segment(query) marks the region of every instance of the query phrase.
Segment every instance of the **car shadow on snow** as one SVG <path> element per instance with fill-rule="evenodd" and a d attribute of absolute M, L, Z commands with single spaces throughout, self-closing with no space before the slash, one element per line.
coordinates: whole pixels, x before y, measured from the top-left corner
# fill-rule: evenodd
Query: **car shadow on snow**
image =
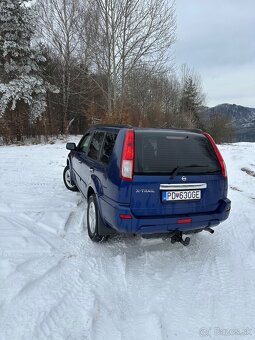
<path fill-rule="evenodd" d="M 172 258 L 176 256 L 185 255 L 185 260 L 188 258 L 192 259 L 207 256 L 209 252 L 211 257 L 216 256 L 220 253 L 222 254 L 223 249 L 227 250 L 221 239 L 215 234 L 211 235 L 202 231 L 201 233 L 190 236 L 191 240 L 189 246 L 184 246 L 180 243 L 172 244 L 170 238 L 168 239 L 157 238 L 145 239 L 140 236 L 126 235 L 116 235 L 110 238 L 107 242 L 98 245 L 103 248 L 103 250 L 107 252 L 107 256 L 113 257 L 124 254 L 129 257 L 138 257 L 147 253 L 151 253 L 159 255 L 163 254 Z"/>

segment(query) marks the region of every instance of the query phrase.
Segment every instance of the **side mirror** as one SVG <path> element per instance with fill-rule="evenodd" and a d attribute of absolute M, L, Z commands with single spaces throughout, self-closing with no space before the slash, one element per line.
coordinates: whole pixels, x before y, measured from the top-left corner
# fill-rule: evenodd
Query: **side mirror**
<path fill-rule="evenodd" d="M 69 150 L 75 150 L 76 148 L 76 144 L 74 143 L 67 143 L 66 145 L 66 149 Z"/>

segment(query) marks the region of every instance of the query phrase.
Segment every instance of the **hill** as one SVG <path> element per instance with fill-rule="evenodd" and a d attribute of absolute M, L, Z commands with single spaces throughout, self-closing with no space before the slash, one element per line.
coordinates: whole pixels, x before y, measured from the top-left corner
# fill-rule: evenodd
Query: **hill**
<path fill-rule="evenodd" d="M 250 142 L 255 141 L 255 108 L 246 107 L 234 104 L 229 104 L 225 103 L 211 108 L 206 107 L 203 111 L 206 115 L 220 114 L 228 117 L 232 119 L 232 124 L 234 128 L 235 133 L 234 134 L 234 141 L 248 141 Z"/>

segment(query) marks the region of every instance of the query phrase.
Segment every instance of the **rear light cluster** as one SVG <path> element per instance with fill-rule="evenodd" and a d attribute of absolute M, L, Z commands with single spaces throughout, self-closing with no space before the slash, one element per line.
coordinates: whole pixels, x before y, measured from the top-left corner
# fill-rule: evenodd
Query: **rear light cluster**
<path fill-rule="evenodd" d="M 134 130 L 132 129 L 128 129 L 125 135 L 122 153 L 120 175 L 121 179 L 130 181 L 133 179 L 134 165 Z"/>
<path fill-rule="evenodd" d="M 222 174 L 226 179 L 227 177 L 227 171 L 225 163 L 221 154 L 214 140 L 211 135 L 205 132 L 203 132 L 203 135 L 205 135 L 211 144 L 217 157 L 220 164 Z"/>

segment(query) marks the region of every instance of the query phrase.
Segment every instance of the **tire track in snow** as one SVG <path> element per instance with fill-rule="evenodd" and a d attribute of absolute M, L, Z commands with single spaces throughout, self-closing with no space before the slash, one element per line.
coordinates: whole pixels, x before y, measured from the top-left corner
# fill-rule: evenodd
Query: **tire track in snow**
<path fill-rule="evenodd" d="M 161 339 L 162 323 L 160 315 L 156 317 L 154 311 L 148 309 L 147 282 L 147 277 L 143 275 L 146 258 L 137 245 L 141 242 L 138 240 L 134 242 L 131 238 L 129 246 L 123 254 L 115 255 L 108 253 L 108 260 L 104 259 L 101 268 L 102 277 L 106 277 L 105 287 L 101 287 L 102 290 L 100 295 L 101 299 L 100 304 L 103 309 L 104 314 L 109 315 L 111 326 L 112 328 L 114 324 L 114 332 L 118 334 L 117 338 L 121 335 L 121 339 L 142 339 L 148 337 L 150 333 L 148 325 L 151 320 L 154 330 L 153 334 L 157 334 L 158 338 Z M 102 331 L 97 326 L 105 320 L 103 315 L 95 325 L 94 334 L 100 335 Z M 112 286 L 112 282 L 116 282 L 118 288 Z M 136 261 L 136 267 L 132 266 L 133 261 Z M 134 309 L 136 312 L 136 317 L 134 317 Z M 134 256 L 134 250 L 138 254 Z M 134 268 L 140 269 L 134 272 Z M 95 339 L 100 339 L 100 337 L 95 337 Z"/>
<path fill-rule="evenodd" d="M 85 199 L 80 199 L 77 203 L 77 207 L 75 211 L 71 211 L 65 223 L 64 228 L 64 232 L 66 233 L 70 231 L 70 232 L 79 231 L 77 232 L 81 232 L 83 231 L 83 227 L 82 223 L 83 223 L 84 214 L 86 214 L 86 205 Z"/>
<path fill-rule="evenodd" d="M 7 304 L 11 302 L 14 298 L 19 296 L 19 293 L 31 284 L 31 282 L 39 282 L 40 277 L 45 277 L 46 273 L 50 272 L 53 266 L 55 266 L 56 262 L 61 260 L 56 260 L 56 257 L 49 255 L 42 255 L 36 258 L 32 258 L 21 264 L 17 266 L 16 271 L 10 274 L 7 279 L 1 282 L 0 287 L 0 292 L 3 292 L 0 296 L 0 304 Z"/>
<path fill-rule="evenodd" d="M 12 305 L 15 310 L 20 310 L 21 301 L 26 301 L 25 305 L 27 311 L 30 304 L 30 309 L 33 310 L 33 305 L 31 301 L 35 299 L 34 292 L 39 291 L 44 287 L 52 287 L 51 281 L 57 282 L 56 277 L 61 270 L 62 261 L 73 259 L 77 254 L 70 252 L 69 242 L 63 242 L 62 238 L 59 243 L 55 241 L 59 238 L 44 228 L 40 228 L 35 224 L 26 216 L 22 215 L 17 218 L 12 219 L 12 223 L 27 230 L 44 241 L 46 245 L 50 245 L 52 250 L 56 255 L 48 256 L 44 256 L 37 261 L 28 262 L 19 265 L 19 269 L 26 267 L 29 272 L 29 279 L 27 280 L 21 275 L 19 276 L 17 272 L 9 279 L 8 283 L 14 282 L 14 287 L 9 293 L 8 298 L 5 294 L 5 301 Z M 49 310 L 49 314 L 44 312 L 44 317 L 41 322 L 42 330 L 40 334 L 40 327 L 35 331 L 39 339 L 44 333 L 46 339 L 47 337 L 59 334 L 54 329 L 58 327 L 53 326 L 59 323 L 59 329 L 61 329 L 61 321 L 63 324 L 63 314 L 67 313 L 72 303 L 76 301 L 76 305 L 84 312 L 84 308 L 79 307 L 79 302 L 77 305 L 77 297 L 80 297 L 80 301 L 87 301 L 92 292 L 89 291 L 80 293 L 82 280 L 69 280 L 69 286 L 61 289 L 56 295 L 62 295 L 57 300 L 56 304 Z M 5 336 L 9 339 L 11 334 L 15 337 L 10 328 L 6 329 L 5 327 L 7 319 L 0 319 L 0 327 L 6 331 Z M 44 267 L 44 261 L 48 264 L 53 260 L 48 269 L 38 275 L 35 274 L 35 270 L 38 266 L 40 269 Z M 66 224 L 70 226 L 79 219 L 80 208 L 78 212 L 73 213 L 73 220 L 69 219 Z M 22 314 L 14 315 L 16 322 L 20 324 L 25 323 Z M 9 309 L 7 303 L 3 309 L 3 314 L 8 315 Z M 89 313 L 85 313 L 85 321 L 89 319 Z M 88 310 L 92 308 L 92 304 L 88 302 Z M 59 257 L 62 252 L 62 256 L 58 261 L 55 256 Z M 56 243 L 59 244 L 56 250 Z M 75 246 L 73 250 L 78 250 Z M 89 269 L 90 272 L 94 264 Z M 83 325 L 80 329 L 84 329 Z M 57 289 L 54 286 L 54 291 Z M 47 328 L 49 331 L 47 334 Z M 33 325 L 33 317 L 32 322 Z"/>
<path fill-rule="evenodd" d="M 0 340 L 58 339 L 129 340 L 180 338 L 180 339 L 198 338 L 198 330 L 203 325 L 235 328 L 254 325 L 254 293 L 254 230 L 252 221 L 253 203 L 247 196 L 252 187 L 246 188 L 252 179 L 239 170 L 237 180 L 233 179 L 233 184 L 244 192 L 229 191 L 233 202 L 233 217 L 212 236 L 204 233 L 192 237 L 191 245 L 186 248 L 166 242 L 143 241 L 139 238 L 117 236 L 105 244 L 96 245 L 89 240 L 86 231 L 82 231 L 81 222 L 85 207 L 80 195 L 65 191 L 60 179 L 61 173 L 60 169 L 50 172 L 48 180 L 44 173 L 49 158 L 58 159 L 57 164 L 65 161 L 60 152 L 62 147 L 47 147 L 43 162 L 38 156 L 38 150 L 43 151 L 46 146 L 40 146 L 28 153 L 37 167 L 27 176 L 26 162 L 19 162 L 23 179 L 34 176 L 31 186 L 28 181 L 18 188 L 19 181 L 15 181 L 14 192 L 10 192 L 11 180 L 7 177 L 9 187 L 1 185 L 1 198 L 9 204 L 0 204 L 0 215 L 18 218 L 11 233 L 17 232 L 27 245 L 27 249 L 21 247 L 12 252 L 8 249 L 6 253 L 17 264 L 16 271 L 10 273 L 5 281 L 0 281 L 0 299 L 3 303 L 0 312 Z M 16 171 L 18 156 L 8 167 Z M 37 219 L 45 222 L 44 226 L 34 220 L 36 212 L 40 213 Z M 64 210 L 69 220 L 58 218 Z M 245 182 L 237 182 L 241 175 L 245 178 Z M 238 207 L 245 204 L 245 211 L 241 212 Z M 54 232 L 54 222 L 61 221 Z M 47 216 L 47 211 L 53 211 L 57 213 Z M 38 179 L 43 185 L 33 185 Z M 59 232 L 60 225 L 63 232 L 62 238 Z M 32 212 L 30 216 L 25 216 L 28 211 Z M 48 181 L 50 188 L 44 185 Z"/>
<path fill-rule="evenodd" d="M 72 219 L 69 218 L 67 222 L 67 232 L 66 237 L 58 242 L 58 247 L 51 250 L 52 254 L 51 258 L 53 263 L 47 270 L 39 275 L 31 275 L 37 265 L 44 268 L 43 262 L 49 263 L 49 256 L 43 257 L 36 263 L 21 264 L 20 266 L 26 266 L 29 271 L 30 279 L 26 282 L 22 281 L 23 285 L 19 284 L 9 297 L 10 306 L 16 310 L 21 310 L 22 301 L 26 301 L 25 304 L 26 308 L 22 313 L 13 315 L 17 323 L 22 324 L 28 322 L 26 311 L 33 310 L 33 302 L 41 291 L 44 297 L 41 303 L 42 304 L 48 293 L 51 297 L 46 300 L 55 301 L 52 307 L 48 304 L 43 308 L 47 310 L 42 312 L 40 303 L 37 307 L 37 313 L 30 319 L 31 328 L 24 330 L 24 337 L 32 331 L 35 337 L 39 339 L 58 338 L 63 339 L 68 337 L 67 335 L 70 331 L 70 337 L 74 338 L 72 332 L 67 329 L 67 325 L 75 322 L 77 315 L 80 315 L 80 323 L 77 327 L 81 333 L 77 334 L 77 338 L 90 334 L 90 330 L 93 319 L 91 311 L 94 307 L 94 295 L 93 291 L 101 282 L 98 276 L 100 272 L 97 260 L 91 256 L 84 258 L 84 248 L 88 240 L 85 239 L 84 232 L 80 234 L 75 233 L 71 228 L 74 222 L 81 220 L 81 216 L 84 212 L 80 203 L 78 210 L 72 214 Z M 15 220 L 16 224 L 25 228 L 46 241 L 47 244 L 56 243 L 57 236 L 43 229 L 38 233 L 36 225 L 35 227 L 36 231 L 32 228 L 32 223 L 27 224 L 28 218 L 20 218 Z M 7 333 L 5 320 L 0 319 L 0 327 L 6 330 L 6 338 L 13 336 L 15 339 L 15 331 Z M 73 262 L 72 268 L 68 268 L 68 273 L 61 275 L 64 264 L 69 261 Z M 94 282 L 86 282 L 83 272 L 89 273 L 90 279 Z M 3 310 L 5 315 L 11 312 L 7 304 Z M 56 291 L 56 287 L 53 284 L 59 281 L 62 287 Z M 53 288 L 53 293 L 50 294 L 46 290 Z M 12 276 L 14 280 L 17 280 L 17 274 Z M 63 277 L 60 281 L 56 278 L 60 276 Z M 73 311 L 69 316 L 69 309 Z M 49 242 L 49 238 L 55 240 Z"/>
<path fill-rule="evenodd" d="M 34 331 L 34 335 L 36 339 L 49 339 L 53 334 L 63 338 L 79 338 L 83 335 L 88 335 L 91 327 L 92 317 L 93 313 L 91 313 L 94 307 L 94 297 L 88 289 L 84 286 L 84 282 L 79 277 L 74 280 L 72 286 L 65 289 L 60 299 L 46 312 L 44 312 L 43 316 L 39 322 L 38 321 Z M 73 334 L 73 329 L 68 326 L 73 325 L 76 321 L 78 324 L 80 329 L 79 334 Z M 74 312 L 79 319 L 75 320 Z M 83 318 L 85 313 L 85 319 Z"/>
<path fill-rule="evenodd" d="M 90 282 L 84 282 L 80 275 L 80 269 L 87 271 L 91 270 L 92 265 L 88 266 L 82 258 L 70 257 L 65 257 L 48 270 L 47 275 L 42 275 L 31 282 L 21 290 L 13 298 L 10 304 L 5 306 L 2 312 L 2 318 L 0 318 L 0 329 L 4 330 L 3 335 L 8 335 L 9 338 L 18 338 L 18 334 L 19 330 L 14 329 L 12 330 L 8 329 L 8 322 L 10 317 L 15 319 L 18 324 L 28 324 L 26 329 L 21 329 L 23 338 L 28 339 L 29 334 L 35 334 L 37 339 L 46 338 L 51 334 L 58 334 L 55 332 L 60 332 L 63 337 L 69 332 L 72 337 L 72 330 L 70 330 L 68 325 L 75 324 L 78 314 L 84 324 L 79 324 L 79 329 L 88 334 L 91 320 L 90 312 L 93 308 L 94 296 L 90 286 L 96 286 Z M 99 281 L 97 276 L 95 281 Z"/>
<path fill-rule="evenodd" d="M 54 234 L 43 228 L 35 223 L 33 223 L 33 220 L 28 217 L 28 216 L 24 214 L 21 214 L 14 217 L 11 217 L 9 220 L 11 223 L 16 225 L 20 228 L 22 228 L 28 231 L 32 234 L 39 239 L 44 242 L 45 246 L 46 244 L 50 250 L 55 249 L 56 249 L 56 244 L 59 244 L 60 242 L 59 238 Z"/>

